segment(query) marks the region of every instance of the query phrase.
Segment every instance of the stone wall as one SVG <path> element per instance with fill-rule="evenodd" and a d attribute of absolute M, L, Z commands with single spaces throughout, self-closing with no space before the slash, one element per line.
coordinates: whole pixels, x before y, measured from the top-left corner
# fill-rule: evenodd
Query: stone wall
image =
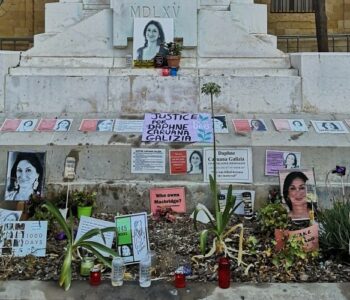
<path fill-rule="evenodd" d="M 298 35 L 315 34 L 315 18 L 313 13 L 270 13 L 270 4 L 272 0 L 255 0 L 254 3 L 268 4 L 268 33 L 275 35 Z M 350 33 L 350 0 L 326 0 L 326 5 L 328 21 L 328 30 L 329 34 L 336 33 Z"/>
<path fill-rule="evenodd" d="M 39 33 L 44 32 L 44 23 L 45 3 L 58 2 L 58 0 L 5 0 L 0 7 L 0 37 L 29 37 Z"/>

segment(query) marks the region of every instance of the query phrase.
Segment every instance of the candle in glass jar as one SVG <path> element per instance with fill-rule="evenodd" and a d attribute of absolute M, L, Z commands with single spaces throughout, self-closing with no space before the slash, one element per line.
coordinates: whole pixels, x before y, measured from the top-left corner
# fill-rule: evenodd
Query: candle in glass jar
<path fill-rule="evenodd" d="M 90 284 L 94 286 L 96 286 L 100 284 L 101 282 L 101 272 L 99 268 L 93 268 L 92 270 L 91 268 L 90 275 Z"/>
<path fill-rule="evenodd" d="M 176 288 L 184 288 L 186 287 L 185 274 L 181 273 L 175 273 L 175 279 L 174 283 Z"/>
<path fill-rule="evenodd" d="M 90 275 L 90 271 L 94 266 L 94 258 L 92 257 L 83 257 L 83 258 L 80 265 L 80 275 L 82 276 L 86 276 L 86 277 Z"/>
<path fill-rule="evenodd" d="M 165 76 L 169 76 L 169 69 L 167 68 L 163 68 L 162 71 L 162 75 Z"/>
<path fill-rule="evenodd" d="M 224 257 L 223 257 L 219 259 L 218 278 L 219 287 L 225 289 L 225 288 L 229 288 L 230 284 L 230 262 L 228 258 Z"/>

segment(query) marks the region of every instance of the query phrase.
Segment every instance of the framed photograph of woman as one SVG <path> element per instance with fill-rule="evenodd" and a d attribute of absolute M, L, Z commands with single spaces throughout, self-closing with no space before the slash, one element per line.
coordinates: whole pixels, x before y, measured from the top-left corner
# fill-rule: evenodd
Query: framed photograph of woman
<path fill-rule="evenodd" d="M 5 200 L 10 201 L 28 201 L 31 195 L 43 195 L 44 182 L 45 160 L 46 152 L 12 152 L 8 152 L 7 171 L 7 179 L 5 193 Z"/>
<path fill-rule="evenodd" d="M 133 58 L 135 66 L 153 67 L 153 60 L 155 56 L 159 53 L 164 56 L 166 56 L 167 52 L 163 45 L 168 42 L 172 42 L 174 38 L 174 23 L 172 18 L 135 18 L 134 21 L 133 46 Z"/>
<path fill-rule="evenodd" d="M 284 202 L 287 207 L 289 211 L 289 216 L 294 220 L 306 220 L 310 218 L 310 210 L 316 210 L 317 206 L 316 183 L 313 169 L 291 169 L 287 170 L 280 170 L 279 173 L 280 187 L 281 193 L 283 197 Z"/>

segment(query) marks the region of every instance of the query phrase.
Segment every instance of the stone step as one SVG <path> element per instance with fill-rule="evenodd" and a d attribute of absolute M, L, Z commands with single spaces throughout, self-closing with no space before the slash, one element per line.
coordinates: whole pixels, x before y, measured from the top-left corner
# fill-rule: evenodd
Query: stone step
<path fill-rule="evenodd" d="M 209 192 L 208 183 L 204 182 L 203 175 L 169 175 L 168 150 L 173 149 L 200 149 L 212 146 L 210 144 L 198 143 L 187 144 L 181 143 L 145 143 L 140 141 L 140 133 L 91 132 L 87 133 L 78 131 L 81 118 L 86 117 L 81 115 L 74 118 L 71 130 L 65 133 L 61 132 L 52 133 L 46 132 L 0 132 L 0 165 L 5 168 L 7 161 L 7 151 L 46 151 L 46 185 L 49 190 L 57 190 L 66 185 L 63 179 L 63 173 L 64 163 L 67 156 L 75 156 L 78 162 L 76 171 L 77 177 L 72 186 L 81 187 L 86 186 L 98 188 L 101 205 L 124 205 L 130 208 L 148 207 L 148 191 L 152 186 L 165 187 L 186 186 L 187 209 L 191 210 L 199 202 L 209 203 Z M 310 127 L 308 132 L 301 134 L 293 132 L 277 132 L 273 127 L 271 118 L 303 118 L 307 124 L 313 119 L 324 120 L 334 119 L 343 121 L 348 115 L 272 114 L 246 115 L 226 114 L 229 130 L 229 134 L 217 134 L 217 146 L 223 148 L 248 147 L 252 149 L 253 183 L 249 184 L 234 183 L 234 189 L 254 189 L 257 193 L 257 206 L 261 205 L 267 198 L 267 194 L 270 187 L 279 185 L 278 177 L 265 176 L 265 160 L 266 150 L 296 151 L 301 152 L 301 167 L 306 168 L 315 167 L 315 176 L 317 185 L 319 189 L 320 202 L 324 205 L 329 204 L 329 192 L 326 188 L 325 181 L 327 173 L 341 160 L 343 165 L 349 164 L 345 157 L 350 157 L 349 134 L 318 134 Z M 131 150 L 134 148 L 165 149 L 166 157 L 166 174 L 131 174 Z M 230 121 L 235 118 L 260 118 L 265 120 L 268 128 L 268 132 L 255 132 L 237 135 L 234 131 Z M 5 175 L 4 171 L 0 175 L 0 194 L 4 191 Z M 340 180 L 338 176 L 331 176 L 330 181 L 338 190 Z M 227 188 L 227 184 L 221 184 L 222 189 Z M 7 116 L 1 114 L 2 121 Z M 116 117 L 110 114 L 103 117 Z"/>

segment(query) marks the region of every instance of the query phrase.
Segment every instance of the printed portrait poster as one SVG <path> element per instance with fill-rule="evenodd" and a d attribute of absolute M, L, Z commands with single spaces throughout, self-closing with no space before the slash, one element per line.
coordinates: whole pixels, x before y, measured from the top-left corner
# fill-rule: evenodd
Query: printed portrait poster
<path fill-rule="evenodd" d="M 15 131 L 20 132 L 28 132 L 33 131 L 38 121 L 38 119 L 6 119 L 3 124 L 1 128 L 1 131 L 6 131 L 11 132 Z"/>
<path fill-rule="evenodd" d="M 165 153 L 165 149 L 151 149 L 147 148 L 143 149 L 138 148 L 136 149 L 131 149 L 131 173 L 136 174 L 149 174 L 147 173 L 156 174 L 165 174 L 165 166 L 166 162 Z"/>
<path fill-rule="evenodd" d="M 317 133 L 327 133 L 334 134 L 345 133 L 349 133 L 348 129 L 346 128 L 344 123 L 342 121 L 338 121 L 328 120 L 318 121 L 312 120 L 311 122 Z"/>
<path fill-rule="evenodd" d="M 77 234 L 75 238 L 76 241 L 80 238 L 91 229 L 97 228 L 101 229 L 109 227 L 113 227 L 115 226 L 113 222 L 110 222 L 90 217 L 85 216 L 81 216 L 78 228 Z M 100 234 L 97 235 L 87 240 L 97 242 L 106 246 L 112 249 L 112 245 L 114 237 L 114 232 L 107 232 L 105 233 L 104 234 L 105 242 Z M 107 257 L 111 254 L 109 254 L 96 248 L 97 251 L 102 255 L 106 257 Z"/>
<path fill-rule="evenodd" d="M 214 118 L 214 123 L 215 133 L 229 133 L 226 119 L 226 116 L 224 115 L 215 115 Z"/>
<path fill-rule="evenodd" d="M 274 119 L 272 120 L 277 131 L 289 131 L 300 132 L 304 132 L 308 131 L 308 129 L 303 119 Z"/>
<path fill-rule="evenodd" d="M 6 188 L 5 191 L 5 200 L 10 201 L 28 201 L 31 195 L 38 195 L 43 196 L 45 167 L 45 160 L 46 152 L 12 152 L 8 152 Z"/>
<path fill-rule="evenodd" d="M 300 169 L 301 167 L 301 152 L 284 151 L 272 150 L 266 150 L 265 169 L 265 175 L 270 176 L 278 176 L 279 174 L 279 170 L 284 169 Z"/>
<path fill-rule="evenodd" d="M 211 117 L 210 115 L 205 113 L 201 114 L 183 113 L 185 114 L 177 113 L 146 113 L 144 118 L 142 140 L 146 142 L 183 142 L 188 143 L 195 142 L 212 143 L 213 139 L 213 131 Z"/>
<path fill-rule="evenodd" d="M 143 128 L 143 120 L 139 120 L 121 119 L 116 119 L 115 121 L 114 130 L 115 132 L 128 133 L 138 133 L 142 132 Z"/>
<path fill-rule="evenodd" d="M 169 158 L 170 174 L 174 175 L 185 174 L 203 174 L 203 153 L 201 149 L 187 149 L 185 150 L 169 150 Z"/>
<path fill-rule="evenodd" d="M 80 125 L 79 131 L 94 132 L 96 131 L 101 132 L 110 132 L 113 130 L 113 126 L 114 120 L 112 119 L 83 119 Z"/>
<path fill-rule="evenodd" d="M 172 42 L 174 39 L 174 23 L 172 18 L 134 18 L 133 45 L 133 58 L 135 67 L 154 67 L 154 58 L 158 52 L 159 53 L 165 56 L 167 52 L 162 44 Z"/>
<path fill-rule="evenodd" d="M 220 148 L 216 150 L 216 171 L 217 182 L 226 183 L 252 183 L 253 178 L 252 173 L 252 153 L 251 148 Z M 214 170 L 214 152 L 212 148 L 204 148 L 204 181 L 209 183 L 209 173 L 213 176 Z"/>
<path fill-rule="evenodd" d="M 289 211 L 289 216 L 294 220 L 305 220 L 309 219 L 309 209 L 317 204 L 316 183 L 313 169 L 285 169 L 279 171 L 280 192 L 283 198 L 283 201 Z M 287 201 L 291 205 L 291 209 L 287 204 Z"/>
<path fill-rule="evenodd" d="M 71 125 L 73 121 L 73 119 L 41 119 L 36 129 L 36 131 L 45 132 L 54 132 L 52 131 L 59 132 L 66 132 L 70 130 Z"/>
<path fill-rule="evenodd" d="M 141 213 L 121 216 L 115 216 L 115 222 L 117 230 L 118 238 L 117 242 L 119 255 L 123 258 L 125 263 L 128 264 L 139 263 L 141 259 L 149 250 L 149 239 L 147 217 L 146 211 Z"/>
<path fill-rule="evenodd" d="M 232 195 L 236 197 L 235 205 L 236 205 L 240 204 L 234 212 L 235 214 L 240 215 L 250 215 L 253 213 L 254 209 L 255 195 L 255 191 L 251 190 L 232 190 Z M 222 213 L 225 209 L 227 200 L 227 194 L 228 190 L 220 190 L 219 199 L 220 210 Z M 243 198 L 243 193 L 250 193 L 250 200 L 246 198 L 248 197 Z"/>
<path fill-rule="evenodd" d="M 185 187 L 175 187 L 173 188 L 150 188 L 150 203 L 152 213 L 156 213 L 158 207 L 159 208 L 165 207 L 169 207 L 174 211 L 180 213 L 186 213 L 185 192 Z"/>
<path fill-rule="evenodd" d="M 22 257 L 30 254 L 39 257 L 44 257 L 46 254 L 46 249 L 47 231 L 48 221 L 23 221 L 21 222 L 11 222 L 0 225 L 0 247 L 1 255 L 12 255 L 18 257 Z"/>
<path fill-rule="evenodd" d="M 19 221 L 20 217 L 21 217 L 22 211 L 15 211 L 11 210 L 3 209 L 0 208 L 0 225 L 4 223 L 13 222 Z"/>
<path fill-rule="evenodd" d="M 236 132 L 242 132 L 261 131 L 267 131 L 267 127 L 265 121 L 262 119 L 234 119 L 232 120 L 234 128 Z"/>

